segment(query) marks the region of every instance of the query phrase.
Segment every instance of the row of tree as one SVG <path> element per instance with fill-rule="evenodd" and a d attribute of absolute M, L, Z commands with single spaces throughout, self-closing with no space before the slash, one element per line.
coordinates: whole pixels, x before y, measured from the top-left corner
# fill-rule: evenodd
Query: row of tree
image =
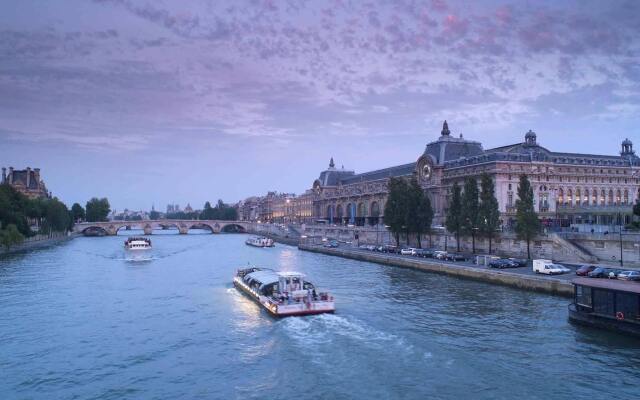
<path fill-rule="evenodd" d="M 449 206 L 447 210 L 445 224 L 446 229 L 456 237 L 458 251 L 460 251 L 460 236 L 470 236 L 472 240 L 472 250 L 475 254 L 475 241 L 477 236 L 487 238 L 489 242 L 489 250 L 491 254 L 493 239 L 497 236 L 501 224 L 498 203 L 495 193 L 495 185 L 492 178 L 487 174 L 482 174 L 479 189 L 476 178 L 466 178 L 463 189 L 457 183 L 453 185 Z M 406 235 L 408 244 L 411 233 L 415 234 L 420 248 L 422 234 L 430 233 L 434 213 L 429 199 L 415 178 L 408 180 L 401 178 L 390 178 L 388 185 L 389 192 L 384 214 L 384 221 L 394 235 L 398 246 L 401 233 Z M 521 175 L 518 187 L 518 198 L 516 202 L 516 223 L 515 230 L 519 239 L 526 241 L 528 258 L 530 258 L 530 243 L 540 231 L 541 225 L 534 208 L 533 190 L 526 175 Z"/>
<path fill-rule="evenodd" d="M 401 178 L 391 178 L 388 183 L 388 188 L 389 192 L 384 211 L 384 221 L 394 235 L 397 244 L 399 245 L 400 234 L 405 233 L 408 244 L 410 234 L 415 234 L 417 238 L 419 246 L 421 247 L 421 238 L 423 234 L 430 232 L 432 222 L 434 214 L 429 197 L 424 192 L 415 178 L 413 178 L 408 181 Z"/>
<path fill-rule="evenodd" d="M 31 199 L 16 190 L 8 184 L 1 184 L 0 189 L 0 240 L 5 247 L 10 247 L 23 241 L 25 237 L 29 237 L 38 234 L 48 234 L 52 232 L 65 232 L 73 227 L 73 219 L 66 205 L 56 198 L 41 198 Z"/>

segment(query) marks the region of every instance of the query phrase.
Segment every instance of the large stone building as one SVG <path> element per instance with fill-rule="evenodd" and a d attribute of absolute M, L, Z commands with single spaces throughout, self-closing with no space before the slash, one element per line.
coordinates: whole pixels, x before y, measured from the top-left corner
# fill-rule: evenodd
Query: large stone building
<path fill-rule="evenodd" d="M 37 198 L 50 197 L 51 195 L 48 191 L 45 184 L 41 179 L 39 168 L 33 168 L 28 167 L 24 170 L 16 170 L 12 167 L 7 168 L 3 167 L 2 170 L 2 184 L 8 184 L 21 193 L 30 198 Z"/>
<path fill-rule="evenodd" d="M 313 208 L 314 218 L 327 220 L 333 223 L 361 225 L 380 223 L 387 196 L 387 183 L 389 178 L 415 176 L 430 198 L 435 213 L 434 225 L 443 225 L 453 183 L 461 184 L 468 177 L 480 178 L 481 174 L 488 173 L 495 181 L 496 193 L 504 227 L 514 223 L 519 176 L 523 174 L 528 176 L 534 189 L 535 209 L 547 225 L 585 224 L 592 226 L 606 226 L 630 221 L 632 206 L 637 198 L 640 185 L 640 158 L 634 153 L 631 141 L 623 140 L 620 155 L 600 155 L 554 152 L 539 145 L 535 132 L 526 132 L 523 142 L 485 150 L 479 142 L 452 136 L 445 120 L 439 139 L 428 144 L 416 161 L 398 166 L 357 174 L 353 171 L 336 168 L 332 158 L 327 170 L 321 172 L 312 189 L 315 195 Z"/>

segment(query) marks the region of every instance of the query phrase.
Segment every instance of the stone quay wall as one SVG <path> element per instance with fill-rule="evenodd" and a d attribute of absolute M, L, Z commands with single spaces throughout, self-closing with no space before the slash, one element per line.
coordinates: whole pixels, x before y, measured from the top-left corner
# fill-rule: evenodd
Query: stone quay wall
<path fill-rule="evenodd" d="M 597 263 L 611 265 L 619 265 L 620 255 L 620 236 L 616 233 L 606 235 L 602 234 L 580 233 L 543 233 L 530 243 L 531 257 L 550 259 L 557 261 L 576 263 Z M 355 246 L 365 244 L 396 244 L 393 236 L 383 225 L 362 227 L 325 225 L 305 225 L 303 233 L 310 243 L 326 238 L 350 243 Z M 513 232 L 501 232 L 493 239 L 491 253 L 499 256 L 520 257 L 527 257 L 527 246 L 526 241 L 519 240 Z M 622 234 L 622 256 L 625 266 L 640 266 L 640 234 Z M 441 230 L 430 235 L 422 235 L 421 242 L 423 248 L 432 248 L 457 252 L 456 237 Z M 475 242 L 476 254 L 489 254 L 489 240 L 477 236 Z M 460 251 L 464 253 L 472 253 L 472 237 L 466 236 L 460 238 Z M 408 243 L 405 235 L 400 236 L 400 246 L 418 247 L 416 235 L 410 235 Z"/>
<path fill-rule="evenodd" d="M 527 275 L 501 270 L 485 269 L 466 265 L 442 263 L 436 260 L 398 257 L 391 256 L 380 253 L 359 251 L 346 248 L 326 248 L 318 245 L 300 244 L 299 248 L 302 250 L 381 264 L 414 269 L 430 272 L 443 274 L 495 284 L 509 286 L 521 289 L 552 294 L 567 297 L 572 297 L 574 292 L 573 285 L 567 280 L 563 280 L 553 277 L 533 275 Z"/>
<path fill-rule="evenodd" d="M 20 244 L 12 247 L 7 251 L 4 247 L 0 247 L 0 254 L 6 254 L 20 252 L 49 246 L 70 240 L 78 236 L 77 234 L 60 232 L 56 232 L 49 235 L 37 235 L 27 238 Z"/>

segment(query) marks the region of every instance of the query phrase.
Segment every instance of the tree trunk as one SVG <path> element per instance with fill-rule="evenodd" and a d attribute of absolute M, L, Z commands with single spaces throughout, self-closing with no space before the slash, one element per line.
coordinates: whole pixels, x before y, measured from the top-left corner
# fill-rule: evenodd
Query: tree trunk
<path fill-rule="evenodd" d="M 406 243 L 408 247 L 410 244 L 410 234 L 408 230 L 405 234 L 406 234 Z"/>
<path fill-rule="evenodd" d="M 399 233 L 395 233 L 395 236 L 394 234 L 396 241 L 396 246 L 399 247 Z"/>
<path fill-rule="evenodd" d="M 530 241 L 531 240 L 527 239 L 527 255 L 528 259 L 531 259 L 530 252 Z"/>
<path fill-rule="evenodd" d="M 472 252 L 474 255 L 476 251 L 475 250 L 475 234 L 472 230 Z"/>
<path fill-rule="evenodd" d="M 429 247 L 432 248 L 433 248 L 432 241 L 432 234 L 433 233 L 429 232 Z"/>
<path fill-rule="evenodd" d="M 422 248 L 421 241 L 421 233 L 417 233 L 417 237 L 418 247 L 421 248 Z"/>
<path fill-rule="evenodd" d="M 489 241 L 489 254 L 493 253 L 492 252 L 492 237 L 491 235 L 488 237 Z"/>
<path fill-rule="evenodd" d="M 460 252 L 460 235 L 457 231 L 456 235 L 457 249 L 458 252 Z"/>

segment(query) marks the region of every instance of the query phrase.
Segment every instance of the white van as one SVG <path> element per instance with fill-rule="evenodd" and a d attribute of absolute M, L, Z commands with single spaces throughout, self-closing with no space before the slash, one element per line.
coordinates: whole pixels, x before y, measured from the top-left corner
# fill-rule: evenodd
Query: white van
<path fill-rule="evenodd" d="M 533 260 L 533 271 L 536 273 L 540 273 L 549 275 L 553 275 L 566 273 L 572 271 L 564 266 L 558 264 L 554 264 L 551 260 Z"/>
<path fill-rule="evenodd" d="M 553 260 L 543 259 L 534 259 L 533 262 L 533 272 L 538 273 L 547 273 L 546 271 L 549 269 L 545 269 L 545 266 L 553 264 Z"/>

